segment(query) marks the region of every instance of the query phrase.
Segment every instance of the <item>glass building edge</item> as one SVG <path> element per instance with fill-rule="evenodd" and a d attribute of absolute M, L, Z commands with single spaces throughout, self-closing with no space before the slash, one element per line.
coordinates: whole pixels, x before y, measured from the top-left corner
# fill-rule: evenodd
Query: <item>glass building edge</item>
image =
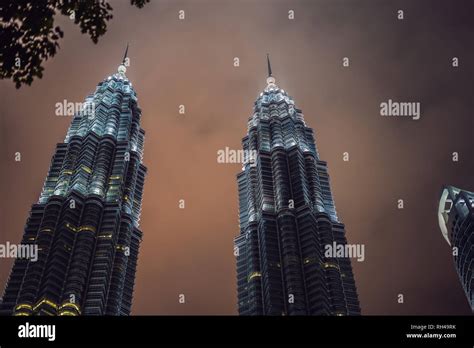
<path fill-rule="evenodd" d="M 454 265 L 467 299 L 473 312 L 474 312 L 474 245 L 474 193 L 452 186 L 447 185 L 443 187 L 440 196 L 438 208 L 438 220 L 440 229 L 443 236 L 451 247 L 452 251 Z"/>
<path fill-rule="evenodd" d="M 239 315 L 359 315 L 360 309 L 350 259 L 331 260 L 336 266 L 330 269 L 323 269 L 328 264 L 322 250 L 322 245 L 335 240 L 339 243 L 346 244 L 344 225 L 339 222 L 332 196 L 326 162 L 320 160 L 312 129 L 306 126 L 302 111 L 296 108 L 293 99 L 283 90 L 278 87 L 273 76 L 268 76 L 267 86 L 254 103 L 254 111 L 248 121 L 248 131 L 242 142 L 244 150 L 256 150 L 257 159 L 253 166 L 246 164 L 237 177 L 239 196 L 239 219 L 240 233 L 234 240 L 237 263 L 237 286 Z M 290 208 L 288 202 L 291 198 L 294 207 Z M 339 277 L 338 281 L 331 280 Z"/>
<path fill-rule="evenodd" d="M 135 92 L 120 67 L 118 72 L 97 85 L 95 93 L 86 97 L 86 103 L 93 101 L 96 105 L 94 115 L 79 113 L 75 114 L 63 143 L 57 145 L 38 203 L 33 204 L 25 227 L 22 244 L 38 245 L 38 260 L 16 259 L 6 285 L 0 308 L 0 314 L 27 315 L 126 315 L 130 313 L 139 247 L 142 237 L 139 224 L 146 168 L 142 163 L 143 155 L 144 133 L 140 126 L 141 111 L 138 106 Z"/>

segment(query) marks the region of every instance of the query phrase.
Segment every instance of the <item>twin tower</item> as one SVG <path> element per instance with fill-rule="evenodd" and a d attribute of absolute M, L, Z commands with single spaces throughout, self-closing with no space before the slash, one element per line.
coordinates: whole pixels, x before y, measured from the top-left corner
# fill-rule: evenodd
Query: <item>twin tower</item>
<path fill-rule="evenodd" d="M 32 206 L 21 244 L 38 249 L 37 259 L 16 258 L 0 306 L 0 315 L 130 315 L 139 248 L 142 237 L 139 224 L 146 168 L 142 162 L 145 131 L 140 127 L 141 110 L 138 106 L 136 94 L 122 64 L 116 73 L 99 83 L 94 94 L 87 97 L 82 111 L 75 114 L 63 143 L 58 144 L 38 202 Z M 238 310 L 240 315 L 359 315 L 360 311 L 350 258 L 327 256 L 324 248 L 328 245 L 346 245 L 344 225 L 338 219 L 332 197 L 326 163 L 319 158 L 312 129 L 306 126 L 303 115 L 289 95 L 277 86 L 268 60 L 267 86 L 256 101 L 253 115 L 249 118 L 248 133 L 243 139 L 243 149 L 257 153 L 254 163 L 246 163 L 237 177 L 239 194 L 240 234 L 234 239 L 237 263 Z"/>

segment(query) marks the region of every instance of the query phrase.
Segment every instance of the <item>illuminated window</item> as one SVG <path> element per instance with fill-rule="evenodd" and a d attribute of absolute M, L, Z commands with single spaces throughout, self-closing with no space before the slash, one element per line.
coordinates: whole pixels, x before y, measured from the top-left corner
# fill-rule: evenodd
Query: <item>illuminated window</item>
<path fill-rule="evenodd" d="M 93 173 L 92 172 L 92 170 L 88 167 L 84 165 L 82 165 L 81 168 L 82 169 L 89 174 Z"/>
<path fill-rule="evenodd" d="M 71 230 L 75 232 L 79 231 L 78 230 L 76 227 L 69 223 L 66 223 L 66 227 Z"/>
<path fill-rule="evenodd" d="M 78 232 L 87 231 L 92 232 L 96 232 L 96 228 L 92 226 L 87 226 L 87 225 L 85 226 L 81 226 L 78 230 Z"/>
<path fill-rule="evenodd" d="M 261 273 L 259 272 L 253 272 L 249 275 L 248 280 L 249 281 L 256 277 L 261 277 Z"/>
<path fill-rule="evenodd" d="M 38 302 L 33 308 L 34 312 L 35 311 L 44 304 L 45 304 L 55 309 L 57 309 L 57 304 L 50 300 L 46 298 L 44 298 Z"/>
<path fill-rule="evenodd" d="M 18 304 L 15 308 L 15 310 L 25 309 L 32 310 L 32 306 L 29 304 Z"/>
<path fill-rule="evenodd" d="M 327 268 L 331 268 L 339 270 L 339 266 L 337 264 L 330 262 L 326 262 L 322 264 L 323 267 L 327 269 Z"/>
<path fill-rule="evenodd" d="M 64 302 L 59 308 L 60 314 L 58 315 L 77 315 L 81 313 L 80 307 L 77 304 L 69 302 Z M 70 310 L 68 310 L 68 308 L 71 309 L 71 308 L 75 310 L 77 312 L 74 312 Z"/>

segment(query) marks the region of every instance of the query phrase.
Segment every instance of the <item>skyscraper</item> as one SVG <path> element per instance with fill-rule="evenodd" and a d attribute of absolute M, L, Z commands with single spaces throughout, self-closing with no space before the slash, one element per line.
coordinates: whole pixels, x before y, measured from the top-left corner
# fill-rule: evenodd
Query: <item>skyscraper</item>
<path fill-rule="evenodd" d="M 144 133 L 140 126 L 141 111 L 137 104 L 136 93 L 126 76 L 126 54 L 116 73 L 99 83 L 94 93 L 86 98 L 81 110 L 75 114 L 64 141 L 58 144 L 38 202 L 33 205 L 24 230 L 21 244 L 38 247 L 38 260 L 20 258 L 16 259 L 5 290 L 0 310 L 0 314 L 27 315 L 126 315 L 130 314 L 138 254 L 142 233 L 139 229 L 142 196 L 146 167 L 142 164 Z"/>
<path fill-rule="evenodd" d="M 451 186 L 445 186 L 442 191 L 439 203 L 438 215 L 439 225 L 442 233 L 447 242 L 453 249 L 452 251 L 455 267 L 472 311 L 474 311 L 474 211 L 474 193 Z"/>
<path fill-rule="evenodd" d="M 344 226 L 338 219 L 330 188 L 326 162 L 320 160 L 315 143 L 312 129 L 306 126 L 301 109 L 297 109 L 293 100 L 284 90 L 278 87 L 272 73 L 269 58 L 267 57 L 268 71 L 267 86 L 255 102 L 254 111 L 248 122 L 248 133 L 243 139 L 244 153 L 254 154 L 254 161 L 248 160 L 237 177 L 239 194 L 240 235 L 235 238 L 235 252 L 237 259 L 238 310 L 240 315 L 359 315 L 360 309 L 350 259 L 346 257 L 327 257 L 325 246 L 347 245 Z"/>

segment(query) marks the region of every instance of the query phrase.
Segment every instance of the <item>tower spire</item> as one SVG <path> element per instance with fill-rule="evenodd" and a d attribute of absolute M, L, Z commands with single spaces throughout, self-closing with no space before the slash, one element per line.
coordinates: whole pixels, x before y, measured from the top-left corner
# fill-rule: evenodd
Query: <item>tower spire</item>
<path fill-rule="evenodd" d="M 121 65 L 118 68 L 118 73 L 124 76 L 126 71 L 126 61 L 128 54 L 128 52 L 129 44 L 127 43 L 126 49 L 123 57 Z"/>
<path fill-rule="evenodd" d="M 267 84 L 267 85 L 266 89 L 273 88 L 278 88 L 275 83 L 275 79 L 272 75 L 271 63 L 270 62 L 269 54 L 267 52 L 267 65 L 268 75 L 266 80 Z"/>
<path fill-rule="evenodd" d="M 127 57 L 128 53 L 129 44 L 127 43 L 126 49 L 124 55 L 122 62 L 122 65 L 125 65 L 125 61 Z"/>
<path fill-rule="evenodd" d="M 268 77 L 272 77 L 272 72 L 270 60 L 268 52 L 267 54 L 267 65 L 268 73 Z"/>

